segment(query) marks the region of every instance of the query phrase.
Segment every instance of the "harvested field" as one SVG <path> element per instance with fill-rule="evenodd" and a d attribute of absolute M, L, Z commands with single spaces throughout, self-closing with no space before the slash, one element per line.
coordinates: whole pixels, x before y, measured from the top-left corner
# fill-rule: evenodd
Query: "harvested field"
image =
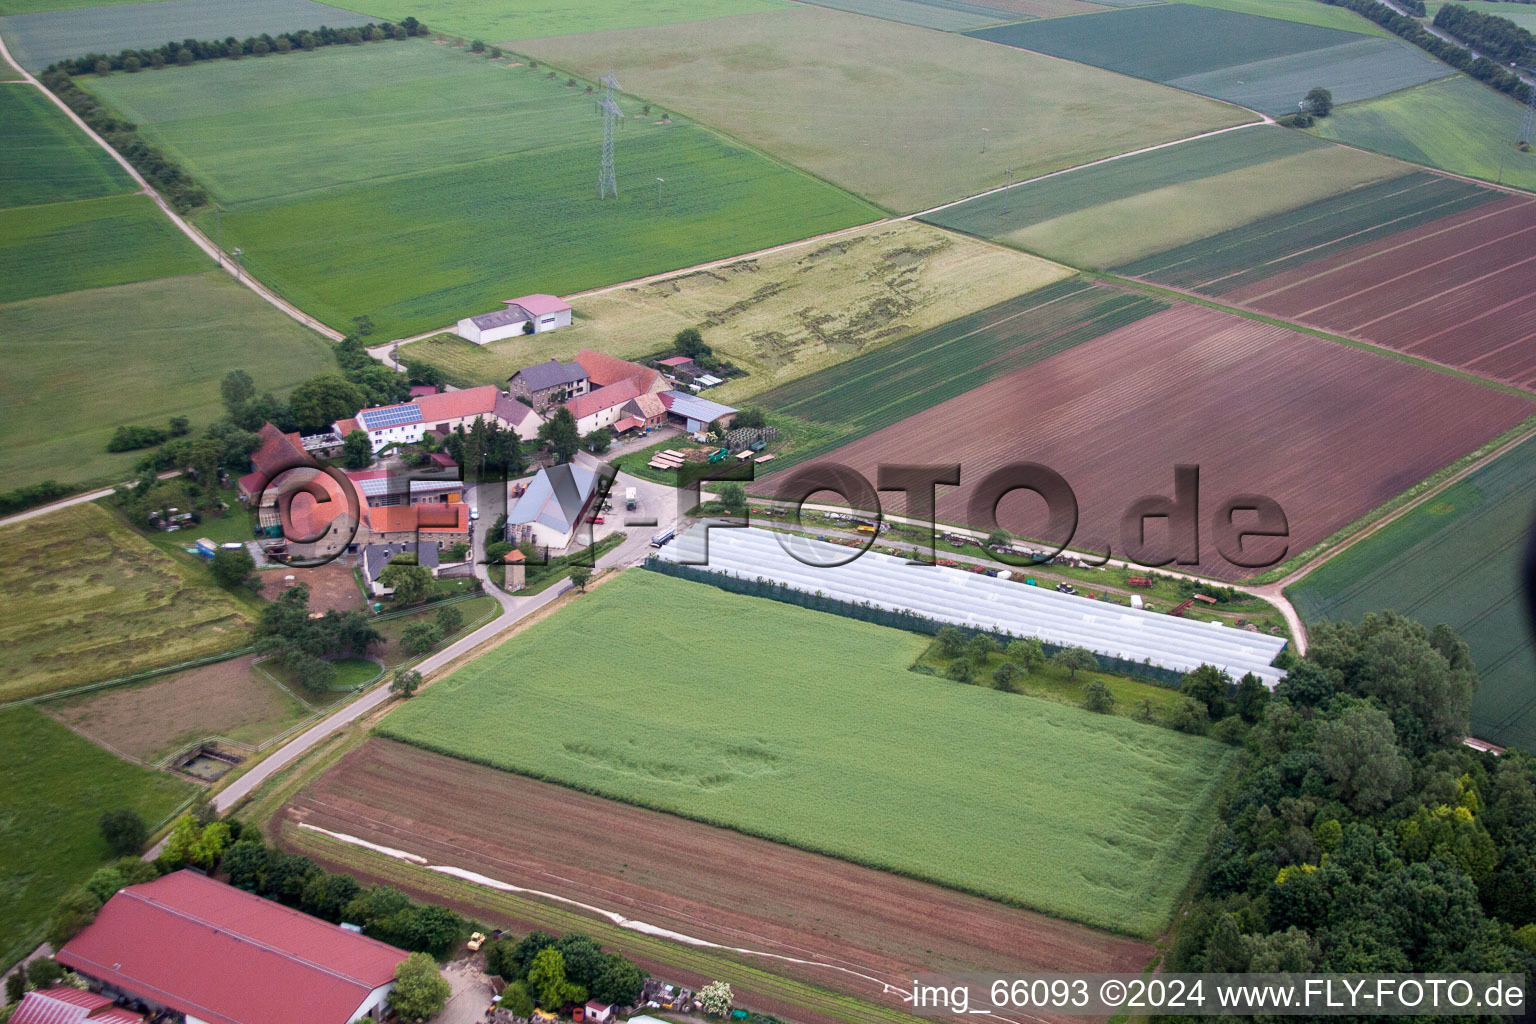
<path fill-rule="evenodd" d="M 642 571 L 630 570 L 394 708 L 377 728 L 381 736 L 569 786 L 1137 936 L 1160 934 L 1197 861 L 1232 750 L 1212 741 L 1034 698 L 954 683 L 907 671 L 926 646 L 925 637 Z M 674 652 L 704 636 L 733 636 L 728 671 L 709 659 L 677 659 Z"/>
<path fill-rule="evenodd" d="M 1174 3 L 1107 12 L 1090 18 L 1030 22 L 974 30 L 967 35 L 1096 66 L 1239 104 L 1274 115 L 1292 112 L 1311 86 L 1327 86 L 1338 103 L 1369 98 L 1449 75 L 1453 71 L 1405 41 L 1194 4 Z"/>
<path fill-rule="evenodd" d="M 144 683 L 108 689 L 40 705 L 48 714 L 110 750 L 152 763 L 206 737 L 219 736 L 254 745 L 274 735 L 308 715 L 311 709 L 251 669 L 258 656 L 253 654 L 160 677 Z"/>
<path fill-rule="evenodd" d="M 1107 268 L 1225 231 L 1257 219 L 1302 207 L 1362 185 L 1408 174 L 1411 166 L 1341 146 L 1317 145 L 1312 136 L 1274 126 L 1252 126 L 1073 171 L 947 207 L 922 219 L 938 225 L 993 239 L 1084 268 Z"/>
<path fill-rule="evenodd" d="M 976 481 L 993 468 L 1014 461 L 1039 461 L 1063 475 L 1076 492 L 1080 516 L 1076 544 L 1122 551 L 1119 517 L 1139 496 L 1172 494 L 1174 463 L 1199 464 L 1202 514 L 1233 494 L 1258 492 L 1279 502 L 1289 518 L 1289 554 L 1297 554 L 1532 414 L 1528 399 L 1362 350 L 1203 307 L 1179 305 L 991 383 L 830 453 L 827 458 L 862 471 L 872 480 L 880 462 L 961 462 L 964 480 Z M 998 518 L 1018 536 L 1040 537 L 1044 520 L 1036 507 L 1017 497 L 1004 499 Z M 1204 531 L 1199 573 L 1237 580 L 1256 572 L 1227 562 Z M 939 498 L 940 519 L 964 523 L 970 489 L 964 486 Z M 772 475 L 760 486 L 771 493 Z"/>
<path fill-rule="evenodd" d="M 0 528 L 0 587 L 10 598 L 10 611 L 0 628 L 0 641 L 8 671 L 0 681 L 0 699 L 11 699 L 181 662 L 238 646 L 249 635 L 246 609 L 214 584 L 206 570 L 182 565 L 133 532 L 115 514 L 88 502 Z"/>
<path fill-rule="evenodd" d="M 901 987 L 915 971 L 1139 971 L 1152 954 L 1149 946 L 1070 923 L 712 826 L 634 807 L 380 739 L 370 739 L 297 796 L 284 813 L 284 822 L 304 822 L 523 886 L 598 906 L 709 941 L 841 965 Z M 766 964 L 771 970 L 876 1002 L 882 996 L 875 984 L 839 971 L 783 962 Z"/>
<path fill-rule="evenodd" d="M 0 163 L 0 208 L 107 196 L 130 192 L 135 188 L 133 181 L 106 151 L 82 134 L 40 89 L 27 86 L 0 88 L 0 138 L 6 139 L 6 159 Z"/>
<path fill-rule="evenodd" d="M 1448 171 L 1536 191 L 1536 149 L 1524 152 L 1514 146 L 1526 112 L 1521 103 L 1463 75 L 1458 75 L 1370 100 L 1336 107 L 1330 117 L 1317 122 L 1312 131 L 1320 136 Z"/>
<path fill-rule="evenodd" d="M 1536 293 L 1529 288 L 1536 256 L 1536 202 L 1461 183 L 1417 174 L 1312 207 L 1300 217 L 1269 218 L 1232 233 L 1130 266 L 1126 271 L 1190 289 L 1283 318 L 1312 325 L 1522 387 L 1536 386 Z"/>
<path fill-rule="evenodd" d="M 1317 568 L 1286 592 L 1306 621 L 1359 618 L 1367 612 L 1393 609 L 1431 626 L 1444 621 L 1468 643 L 1482 682 L 1472 701 L 1472 733 L 1479 738 L 1536 752 L 1536 650 L 1524 617 L 1520 561 L 1536 499 L 1536 440 L 1528 440 Z"/>
<path fill-rule="evenodd" d="M 1254 120 L 1253 115 L 1204 98 L 968 38 L 819 8 L 796 9 L 650 29 L 584 34 L 516 43 L 521 50 L 593 77 L 614 66 L 627 90 L 711 124 L 895 212 L 920 210 L 1001 185 L 1007 170 L 1022 179 L 1207 130 Z M 1029 96 L 1029 103 L 990 103 L 980 97 Z M 1076 17 L 1029 24 L 1078 21 Z"/>
<path fill-rule="evenodd" d="M 413 15 L 435 29 L 490 41 L 678 23 L 744 13 L 782 9 L 789 5 L 783 0 L 655 0 L 641 4 L 628 0 L 542 0 L 538 3 L 508 3 L 503 0 L 366 0 L 362 5 L 374 16 L 400 20 Z"/>
<path fill-rule="evenodd" d="M 27 13 L 0 18 L 0 26 L 14 60 L 35 74 L 58 60 L 94 53 L 117 53 L 125 48 L 158 47 L 170 39 L 220 39 L 328 27 L 337 28 L 364 25 L 373 19 L 361 14 L 309 0 L 262 0 L 258 4 L 245 0 L 160 0 Z M 36 0 L 0 0 L 8 9 L 20 4 L 30 6 Z M 48 8 L 73 6 L 44 0 Z"/>
<path fill-rule="evenodd" d="M 979 386 L 1166 308 L 1159 300 L 1074 278 L 1056 283 L 958 319 L 884 347 L 864 357 L 794 381 L 760 396 L 763 406 L 775 414 L 818 426 L 825 442 L 798 446 L 775 465 L 778 470 L 824 453 L 839 445 L 892 425 Z"/>
<path fill-rule="evenodd" d="M 405 346 L 402 358 L 434 364 L 464 384 L 503 384 L 518 369 L 549 358 L 570 359 L 583 347 L 631 359 L 653 355 L 684 327 L 697 327 L 710 345 L 749 373 L 711 393 L 729 403 L 838 363 L 1070 275 L 1069 270 L 1026 255 L 908 221 L 865 227 L 825 241 L 644 284 L 572 299 L 576 318 L 571 327 L 537 338 L 508 339 L 480 347 L 447 334 Z"/>
<path fill-rule="evenodd" d="M 318 611 L 346 611 L 364 608 L 367 602 L 356 580 L 354 567 L 336 562 L 331 562 L 321 566 L 305 569 L 276 569 L 262 572 L 259 576 L 262 596 L 269 601 L 276 600 L 281 593 L 294 583 L 302 583 L 310 588 L 310 609 Z M 290 575 L 296 578 L 290 582 L 285 578 Z"/>

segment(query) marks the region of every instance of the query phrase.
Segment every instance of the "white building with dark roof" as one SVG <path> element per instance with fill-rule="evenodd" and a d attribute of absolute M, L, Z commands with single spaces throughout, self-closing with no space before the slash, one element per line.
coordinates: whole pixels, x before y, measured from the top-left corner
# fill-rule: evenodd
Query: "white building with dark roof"
<path fill-rule="evenodd" d="M 507 539 L 514 543 L 530 542 L 557 551 L 570 546 L 582 520 L 597 493 L 600 477 L 597 472 L 575 464 L 563 464 L 540 470 L 509 512 L 507 519 Z"/>
<path fill-rule="evenodd" d="M 520 335 L 539 333 L 571 325 L 572 307 L 554 295 L 534 294 L 511 300 L 503 300 L 505 308 L 495 312 L 464 318 L 458 322 L 456 332 L 464 339 L 480 345 Z"/>

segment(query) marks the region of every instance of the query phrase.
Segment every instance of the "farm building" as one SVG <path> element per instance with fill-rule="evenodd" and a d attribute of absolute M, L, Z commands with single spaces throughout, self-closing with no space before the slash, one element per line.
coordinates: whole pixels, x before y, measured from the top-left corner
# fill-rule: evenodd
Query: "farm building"
<path fill-rule="evenodd" d="M 593 1000 L 587 1002 L 584 1007 L 584 1020 L 596 1024 L 605 1024 L 612 1019 L 614 1010 L 612 1005 Z"/>
<path fill-rule="evenodd" d="M 131 886 L 114 893 L 95 918 L 57 954 L 57 961 L 88 979 L 94 989 L 154 1013 L 181 1014 L 189 1024 L 350 1024 L 365 1016 L 384 1017 L 396 967 L 408 955 L 403 951 L 187 870 L 181 870 L 148 883 Z"/>
<path fill-rule="evenodd" d="M 705 430 L 714 422 L 728 429 L 739 411 L 734 408 L 684 392 L 676 391 L 664 391 L 659 396 L 666 409 L 669 418 L 691 432 Z"/>
<path fill-rule="evenodd" d="M 598 491 L 599 473 L 574 464 L 563 464 L 540 470 L 508 514 L 507 539 L 514 543 L 530 542 L 554 550 L 562 550 L 571 544 L 577 529 Z"/>
<path fill-rule="evenodd" d="M 1209 623 L 1142 611 L 957 569 L 912 566 L 903 558 L 869 551 L 847 561 L 854 553 L 842 545 L 754 528 L 717 528 L 708 531 L 706 555 L 705 528 L 695 527 L 659 553 L 657 558 L 748 580 L 764 579 L 809 593 L 821 593 L 837 600 L 908 612 L 962 627 L 1035 638 L 1058 647 L 1076 646 L 1126 662 L 1147 663 L 1181 674 L 1208 663 L 1226 671 L 1235 679 L 1250 671 L 1272 688 L 1283 673 L 1271 664 L 1286 646 L 1286 640 Z"/>
<path fill-rule="evenodd" d="M 97 993 L 64 986 L 55 986 L 50 988 L 35 990 L 24 995 L 9 1019 L 9 1024 L 143 1024 L 143 1015 L 117 1006 L 112 998 Z"/>
<path fill-rule="evenodd" d="M 590 390 L 588 374 L 579 362 L 563 364 L 554 358 L 549 361 L 520 369 L 508 379 L 508 392 L 513 398 L 526 400 L 534 409 L 542 412 L 550 406 L 585 394 Z"/>
<path fill-rule="evenodd" d="M 315 465 L 299 433 L 284 433 L 270 423 L 265 423 L 258 432 L 262 443 L 251 455 L 252 472 L 239 478 L 237 488 L 241 499 L 249 502 L 259 497 L 270 480 L 295 467 Z"/>
<path fill-rule="evenodd" d="M 336 422 L 335 430 L 344 436 L 352 429 L 361 429 L 368 435 L 375 453 L 392 444 L 418 442 L 429 430 L 444 425 L 450 430 L 462 425 L 466 429 L 479 420 L 493 421 L 516 432 L 521 439 L 528 440 L 536 435 L 540 421 L 534 411 L 492 385 L 421 396 L 403 403 L 360 410 L 353 418 Z"/>
<path fill-rule="evenodd" d="M 429 542 L 405 543 L 369 544 L 363 547 L 359 561 L 365 581 L 371 593 L 377 596 L 387 596 L 393 593 L 393 588 L 380 583 L 379 578 L 392 559 L 403 554 L 414 554 L 418 564 L 436 576 L 440 565 L 438 544 Z"/>
<path fill-rule="evenodd" d="M 578 352 L 576 360 L 587 372 L 592 390 L 628 380 L 634 384 L 637 393 L 656 393 L 666 390 L 668 386 L 665 377 L 657 370 L 599 352 L 583 348 Z"/>
<path fill-rule="evenodd" d="M 698 373 L 698 368 L 692 357 L 682 356 L 673 356 L 656 361 L 658 367 L 663 368 L 664 372 L 675 375 L 680 374 L 692 375 Z"/>
<path fill-rule="evenodd" d="M 639 396 L 634 382 L 628 378 L 597 389 L 567 402 L 564 406 L 575 416 L 578 431 L 583 434 L 612 425 L 624 415 L 624 407 Z"/>
<path fill-rule="evenodd" d="M 616 433 L 623 433 L 628 430 L 637 429 L 654 429 L 664 425 L 667 420 L 667 409 L 658 394 L 646 393 L 637 396 L 620 409 L 621 418 L 612 425 Z"/>
<path fill-rule="evenodd" d="M 460 319 L 456 329 L 459 336 L 473 343 L 481 345 L 519 335 L 540 333 L 571 325 L 572 307 L 554 295 L 534 294 L 511 300 L 502 300 L 506 308 L 491 313 Z"/>

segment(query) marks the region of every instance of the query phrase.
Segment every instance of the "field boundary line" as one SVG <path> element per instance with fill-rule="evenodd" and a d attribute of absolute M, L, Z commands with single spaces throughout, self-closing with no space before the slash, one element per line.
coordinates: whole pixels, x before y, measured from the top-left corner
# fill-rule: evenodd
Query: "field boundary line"
<path fill-rule="evenodd" d="M 169 666 L 148 669 L 136 673 L 50 692 L 15 699 L 0 704 L 0 711 L 31 704 L 38 704 L 103 689 L 145 681 L 163 675 L 233 659 L 256 651 L 256 645 L 247 645 Z"/>
<path fill-rule="evenodd" d="M 150 197 L 165 216 L 190 240 L 207 255 L 215 259 L 219 268 L 281 312 L 333 342 L 340 342 L 345 336 L 280 297 L 242 268 L 233 267 L 219 248 L 188 221 L 173 210 L 165 200 L 127 159 L 100 136 L 73 110 L 12 57 L 4 41 L 0 37 L 0 57 L 23 76 L 20 84 L 29 84 L 37 88 L 83 132 L 110 155 L 140 187 L 139 191 Z"/>

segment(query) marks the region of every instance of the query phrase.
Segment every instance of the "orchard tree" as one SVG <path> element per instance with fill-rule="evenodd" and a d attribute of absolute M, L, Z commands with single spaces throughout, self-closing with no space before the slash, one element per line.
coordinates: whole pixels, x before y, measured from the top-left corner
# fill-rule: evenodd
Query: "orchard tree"
<path fill-rule="evenodd" d="M 401 644 L 412 654 L 425 654 L 442 642 L 443 636 L 441 629 L 433 622 L 418 622 L 405 627 L 401 634 Z"/>
<path fill-rule="evenodd" d="M 730 1012 L 734 996 L 732 989 L 728 983 L 716 980 L 707 985 L 698 992 L 698 999 L 705 1013 L 715 1016 L 724 1016 Z"/>
<path fill-rule="evenodd" d="M 429 570 L 419 565 L 406 562 L 392 561 L 379 576 L 380 583 L 384 586 L 393 589 L 393 597 L 397 604 L 411 605 L 424 600 L 430 589 L 432 578 Z"/>
<path fill-rule="evenodd" d="M 1098 666 L 1097 660 L 1090 651 L 1081 647 L 1069 647 L 1060 651 L 1052 658 L 1053 662 L 1067 669 L 1069 673 L 1069 679 L 1075 682 L 1075 675 L 1077 670 L 1095 670 Z"/>
<path fill-rule="evenodd" d="M 359 470 L 368 468 L 375 461 L 372 445 L 367 434 L 362 429 L 354 429 L 347 434 L 343 442 L 342 453 L 344 466 L 349 469 Z"/>
<path fill-rule="evenodd" d="M 404 699 L 411 698 L 421 685 L 422 679 L 420 672 L 402 667 L 395 670 L 393 674 L 390 686 L 391 693 Z"/>
<path fill-rule="evenodd" d="M 415 952 L 397 965 L 394 974 L 395 983 L 389 999 L 392 1009 L 402 1017 L 409 1020 L 421 1020 L 432 1016 L 442 1009 L 451 993 L 451 986 L 441 975 L 433 958 L 425 953 Z"/>
<path fill-rule="evenodd" d="M 1032 672 L 1044 665 L 1048 661 L 1042 645 L 1038 639 L 1027 638 L 1011 642 L 1006 649 L 1006 657 L 1024 672 Z"/>

